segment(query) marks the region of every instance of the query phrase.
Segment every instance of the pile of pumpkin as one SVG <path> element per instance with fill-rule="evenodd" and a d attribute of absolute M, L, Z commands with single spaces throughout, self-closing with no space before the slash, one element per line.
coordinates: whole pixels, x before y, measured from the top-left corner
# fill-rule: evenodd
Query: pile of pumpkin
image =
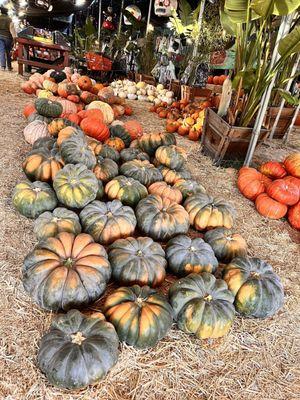
<path fill-rule="evenodd" d="M 228 76 L 227 75 L 223 75 L 217 76 L 210 75 L 207 79 L 207 84 L 221 85 L 221 86 L 223 85 L 225 81 Z"/>
<path fill-rule="evenodd" d="M 17 184 L 12 195 L 13 206 L 24 216 L 35 219 L 34 230 L 39 243 L 25 258 L 22 272 L 24 288 L 36 304 L 45 310 L 65 313 L 54 317 L 50 330 L 42 337 L 38 357 L 38 365 L 52 384 L 69 389 L 84 387 L 101 379 L 117 361 L 119 340 L 137 348 L 152 348 L 166 335 L 175 319 L 178 328 L 201 339 L 213 339 L 223 337 L 231 328 L 236 312 L 247 317 L 266 318 L 276 313 L 283 303 L 283 288 L 279 278 L 268 263 L 259 259 L 247 257 L 247 244 L 241 236 L 233 231 L 235 211 L 231 205 L 206 193 L 205 188 L 193 179 L 186 165 L 187 156 L 185 150 L 177 146 L 174 134 L 169 132 L 148 134 L 134 138 L 120 125 L 110 127 L 111 140 L 120 138 L 126 147 L 122 148 L 90 138 L 77 126 L 61 123 L 59 116 L 62 108 L 61 103 L 41 98 L 36 100 L 35 107 L 39 115 L 52 119 L 49 123 L 53 128 L 46 136 L 32 139 L 32 151 L 24 158 L 23 169 L 28 179 Z M 105 293 L 108 283 L 111 279 L 120 286 L 106 297 L 101 313 L 83 314 L 79 311 L 100 299 Z M 167 271 L 179 278 L 171 285 L 167 297 L 155 289 L 163 284 Z M 189 236 L 192 228 L 197 232 L 194 239 Z M 88 107 L 86 113 L 95 112 Z"/>
<path fill-rule="evenodd" d="M 262 216 L 273 219 L 280 219 L 286 216 L 291 226 L 300 231 L 300 153 L 292 153 L 282 163 L 275 161 L 268 161 L 260 166 L 259 171 L 254 168 L 244 167 L 240 169 L 237 184 L 240 191 L 245 197 L 255 202 L 255 206 L 257 210 Z"/>
<path fill-rule="evenodd" d="M 205 109 L 214 105 L 209 100 L 190 102 L 184 98 L 183 100 L 173 102 L 170 106 L 166 103 L 162 103 L 158 105 L 153 105 L 149 110 L 150 112 L 154 112 L 161 118 L 166 119 L 166 131 L 172 133 L 178 132 L 177 133 L 182 136 L 186 136 L 193 141 L 198 141 L 202 133 L 205 115 Z"/>

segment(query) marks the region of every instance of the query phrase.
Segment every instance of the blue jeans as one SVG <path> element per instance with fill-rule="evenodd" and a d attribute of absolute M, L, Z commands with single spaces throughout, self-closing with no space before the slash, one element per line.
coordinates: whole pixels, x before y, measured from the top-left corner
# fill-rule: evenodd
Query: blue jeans
<path fill-rule="evenodd" d="M 0 63 L 2 68 L 6 68 L 10 69 L 12 68 L 11 61 L 11 55 L 12 45 L 13 43 L 11 39 L 0 36 Z"/>

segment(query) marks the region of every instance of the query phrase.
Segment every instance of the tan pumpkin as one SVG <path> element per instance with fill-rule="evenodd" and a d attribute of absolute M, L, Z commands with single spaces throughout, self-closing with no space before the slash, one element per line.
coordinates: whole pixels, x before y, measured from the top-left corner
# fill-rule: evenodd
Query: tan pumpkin
<path fill-rule="evenodd" d="M 59 132 L 57 140 L 57 145 L 60 147 L 64 140 L 65 140 L 69 139 L 72 135 L 76 135 L 77 134 L 81 136 L 85 136 L 84 135 L 78 128 L 72 127 L 71 126 L 63 129 Z"/>
<path fill-rule="evenodd" d="M 58 89 L 58 85 L 54 82 L 48 79 L 44 80 L 43 84 L 43 88 L 48 91 L 53 92 L 51 93 L 56 94 Z"/>
<path fill-rule="evenodd" d="M 108 125 L 112 123 L 114 119 L 114 114 L 113 110 L 110 105 L 104 102 L 100 101 L 94 101 L 87 106 L 87 110 L 95 109 L 99 109 L 103 113 L 104 123 Z"/>
<path fill-rule="evenodd" d="M 36 120 L 27 125 L 23 131 L 26 142 L 27 142 L 32 145 L 38 139 L 45 137 L 50 136 L 47 123 L 42 121 Z"/>
<path fill-rule="evenodd" d="M 167 184 L 167 183 L 163 181 L 161 182 L 156 182 L 152 184 L 148 187 L 148 190 L 149 194 L 155 194 L 160 196 L 160 197 L 169 199 L 171 202 L 175 202 L 176 203 L 181 204 L 183 198 L 182 194 L 179 189 L 178 189 Z"/>
<path fill-rule="evenodd" d="M 62 114 L 66 114 L 77 113 L 77 108 L 76 104 L 71 101 L 67 100 L 68 99 L 64 99 L 57 97 L 59 98 L 55 98 L 55 101 L 59 102 L 62 105 L 63 109 Z"/>

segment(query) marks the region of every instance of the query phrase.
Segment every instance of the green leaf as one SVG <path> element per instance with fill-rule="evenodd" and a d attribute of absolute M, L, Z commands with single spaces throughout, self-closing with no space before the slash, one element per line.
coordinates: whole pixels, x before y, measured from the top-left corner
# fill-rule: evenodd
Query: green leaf
<path fill-rule="evenodd" d="M 281 56 L 287 56 L 300 52 L 300 26 L 295 27 L 290 33 L 280 40 L 278 48 L 278 51 Z"/>
<path fill-rule="evenodd" d="M 183 25 L 185 26 L 189 25 L 193 22 L 192 9 L 188 1 L 186 0 L 180 0 L 179 3 L 178 9 L 179 11 L 179 16 L 181 20 Z"/>
<path fill-rule="evenodd" d="M 236 29 L 237 29 L 236 25 L 228 16 L 224 11 L 225 10 L 220 9 L 220 21 L 223 28 L 226 32 L 227 33 L 232 36 L 236 36 Z"/>
<path fill-rule="evenodd" d="M 299 97 L 291 95 L 292 94 L 288 91 L 282 89 L 278 89 L 279 92 L 284 99 L 287 103 L 293 106 L 298 106 L 300 103 L 300 101 Z"/>
<path fill-rule="evenodd" d="M 300 0 L 252 0 L 251 4 L 251 8 L 259 15 L 264 17 L 273 14 L 282 16 L 287 15 L 291 13 L 297 9 L 300 5 Z"/>
<path fill-rule="evenodd" d="M 236 90 L 237 89 L 241 78 L 243 79 L 242 84 L 242 88 L 247 92 L 249 92 L 252 88 L 254 85 L 256 81 L 256 72 L 254 69 L 241 71 L 238 72 L 233 80 L 233 86 Z"/>
<path fill-rule="evenodd" d="M 96 34 L 96 30 L 95 26 L 94 26 L 92 21 L 91 18 L 87 18 L 86 23 L 84 28 L 85 30 L 85 35 L 88 36 L 94 35 Z"/>
<path fill-rule="evenodd" d="M 251 20 L 256 19 L 261 17 L 255 13 L 249 6 L 250 4 L 250 0 L 225 0 L 224 10 L 228 17 L 235 23 L 242 23 L 247 22 L 247 11 L 250 12 L 250 18 Z"/>

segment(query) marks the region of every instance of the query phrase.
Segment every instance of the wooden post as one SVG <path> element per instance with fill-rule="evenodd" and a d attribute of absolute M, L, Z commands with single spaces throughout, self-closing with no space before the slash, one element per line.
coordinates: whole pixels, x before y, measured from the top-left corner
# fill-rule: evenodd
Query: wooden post
<path fill-rule="evenodd" d="M 153 0 L 149 0 L 149 6 L 147 20 L 146 33 L 146 37 L 149 31 L 150 22 L 151 18 L 151 14 L 152 10 Z"/>

